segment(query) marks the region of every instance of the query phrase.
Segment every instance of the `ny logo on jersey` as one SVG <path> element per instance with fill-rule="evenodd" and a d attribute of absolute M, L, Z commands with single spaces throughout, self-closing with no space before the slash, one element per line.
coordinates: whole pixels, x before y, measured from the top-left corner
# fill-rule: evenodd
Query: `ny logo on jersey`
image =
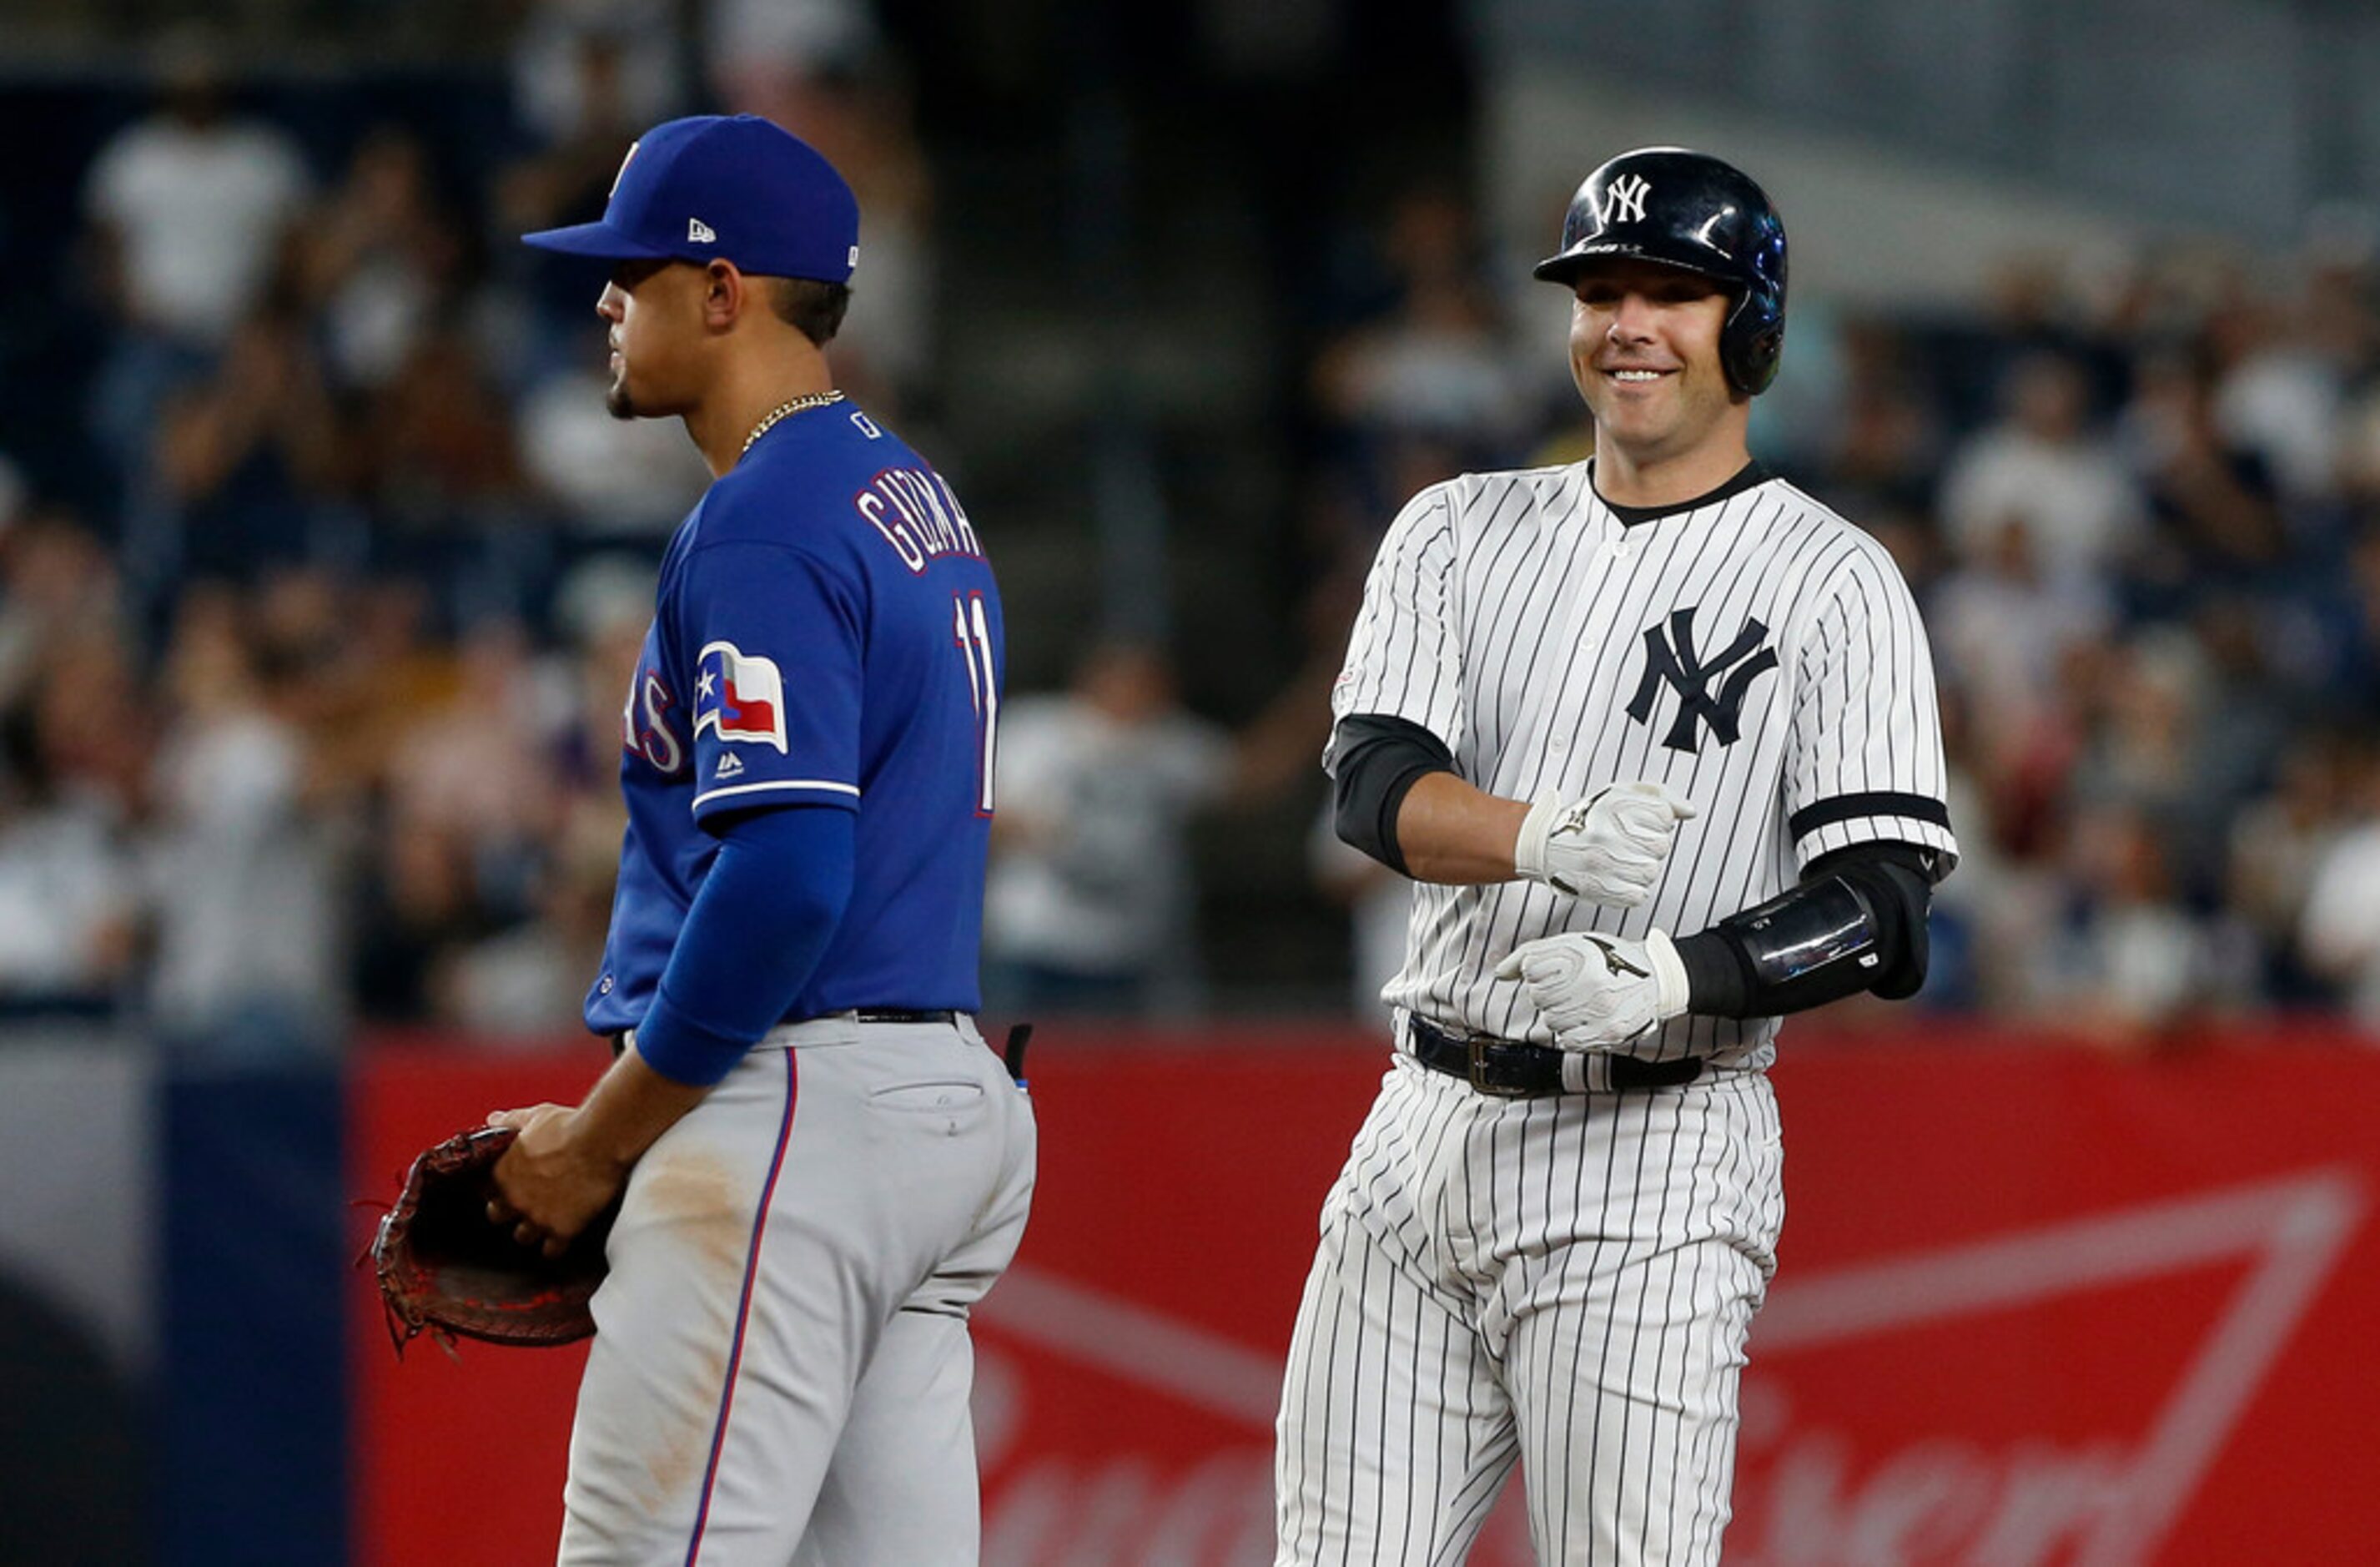
<path fill-rule="evenodd" d="M 1645 202 L 1649 191 L 1649 182 L 1641 176 L 1626 175 L 1613 182 L 1606 188 L 1601 221 L 1607 225 L 1621 222 L 1639 222 L 1645 218 Z"/>
<path fill-rule="evenodd" d="M 1761 645 L 1768 628 L 1758 618 L 1751 618 L 1724 650 L 1705 664 L 1696 654 L 1693 627 L 1694 607 L 1686 607 L 1670 614 L 1666 634 L 1662 626 L 1648 626 L 1643 634 L 1648 664 L 1626 712 L 1633 721 L 1648 723 L 1663 681 L 1678 692 L 1682 707 L 1661 743 L 1669 748 L 1694 753 L 1699 751 L 1697 723 L 1707 723 L 1712 735 L 1724 747 L 1739 739 L 1739 718 L 1753 681 L 1779 663 L 1776 650 Z M 1707 689 L 1711 678 L 1726 676 L 1716 697 Z"/>

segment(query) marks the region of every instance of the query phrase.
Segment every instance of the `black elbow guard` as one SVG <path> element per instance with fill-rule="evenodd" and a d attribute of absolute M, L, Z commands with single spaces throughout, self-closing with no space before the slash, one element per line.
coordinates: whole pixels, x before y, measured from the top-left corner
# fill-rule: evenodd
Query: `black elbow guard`
<path fill-rule="evenodd" d="M 1451 752 L 1434 734 L 1409 721 L 1385 715 L 1359 714 L 1342 719 L 1332 735 L 1330 763 L 1334 784 L 1334 829 L 1339 838 L 1399 873 L 1408 873 L 1395 833 L 1402 800 L 1416 782 L 1430 771 L 1453 771 Z"/>
<path fill-rule="evenodd" d="M 1884 965 L 1869 989 L 1881 999 L 1899 1000 L 1916 994 L 1925 982 L 1930 956 L 1929 926 L 1932 878 L 1927 872 L 1897 857 L 1868 860 L 1845 866 L 1840 875 L 1867 883 L 1871 904 L 1879 911 L 1887 937 Z"/>
<path fill-rule="evenodd" d="M 1888 844 L 1827 856 L 1802 884 L 1676 944 L 1688 971 L 1694 1012 L 1737 1017 L 1782 1015 L 1814 1007 L 1864 990 L 1889 1000 L 1907 997 L 1922 987 L 1927 960 L 1926 917 L 1930 905 L 1930 882 L 1913 851 Z"/>

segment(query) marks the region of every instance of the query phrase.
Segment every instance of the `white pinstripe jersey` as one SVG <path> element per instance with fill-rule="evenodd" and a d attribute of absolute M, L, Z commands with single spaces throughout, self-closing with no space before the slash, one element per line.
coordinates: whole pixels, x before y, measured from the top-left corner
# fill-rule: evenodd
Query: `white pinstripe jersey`
<path fill-rule="evenodd" d="M 1563 467 L 1463 476 L 1422 492 L 1398 515 L 1379 550 L 1332 702 L 1334 718 L 1378 713 L 1418 723 L 1447 744 L 1460 777 L 1494 796 L 1528 801 L 1549 790 L 1570 800 L 1625 780 L 1657 780 L 1696 803 L 1651 900 L 1630 911 L 1571 900 L 1529 881 L 1468 888 L 1416 883 L 1403 965 L 1383 999 L 1453 1029 L 1551 1044 L 1552 1037 L 1518 983 L 1492 978 L 1494 966 L 1524 941 L 1586 929 L 1639 940 L 1654 928 L 1686 936 L 1786 890 L 1815 857 L 1859 841 L 1901 841 L 1937 853 L 1946 871 L 1958 854 L 1944 805 L 1945 770 L 1928 642 L 1904 580 L 1883 546 L 1807 495 L 1754 468 L 1703 500 L 1668 510 L 1614 509 L 1594 492 L 1585 462 Z M 1767 1066 L 1779 1022 L 1685 1015 L 1629 1051 L 1652 1060 L 1694 1053 L 1731 1065 Z"/>

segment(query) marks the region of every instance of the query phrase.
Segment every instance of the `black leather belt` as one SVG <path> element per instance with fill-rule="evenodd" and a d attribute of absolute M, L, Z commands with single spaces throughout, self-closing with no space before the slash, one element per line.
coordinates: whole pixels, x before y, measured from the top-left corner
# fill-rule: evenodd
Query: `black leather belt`
<path fill-rule="evenodd" d="M 1462 1039 L 1414 1015 L 1408 1019 L 1410 1046 L 1414 1058 L 1430 1070 L 1465 1080 L 1479 1093 L 1503 1098 L 1530 1098 L 1568 1092 L 1563 1076 L 1563 1063 L 1572 1053 L 1556 1048 L 1484 1037 Z M 1610 1087 L 1616 1090 L 1680 1086 L 1700 1077 L 1705 1063 L 1697 1058 L 1646 1062 L 1627 1055 L 1605 1054 L 1600 1058 L 1609 1070 Z"/>
<path fill-rule="evenodd" d="M 954 1024 L 961 1014 L 953 1009 L 928 1010 L 887 1008 L 861 1008 L 849 1014 L 856 1022 L 877 1024 Z M 622 1030 L 610 1035 L 609 1039 L 615 1059 L 624 1053 L 630 1040 L 632 1030 Z M 802 1019 L 787 1019 L 791 1023 Z"/>

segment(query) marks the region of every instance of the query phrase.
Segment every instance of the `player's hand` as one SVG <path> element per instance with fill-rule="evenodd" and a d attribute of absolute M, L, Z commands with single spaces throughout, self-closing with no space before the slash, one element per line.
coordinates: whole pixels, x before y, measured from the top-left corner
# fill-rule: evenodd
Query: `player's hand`
<path fill-rule="evenodd" d="M 1608 1051 L 1624 1044 L 1687 1009 L 1689 986 L 1683 965 L 1669 937 L 1657 929 L 1642 943 L 1597 933 L 1570 933 L 1532 941 L 1517 948 L 1496 967 L 1496 978 L 1523 982 L 1531 1001 L 1554 1031 L 1556 1043 L 1562 1049 L 1581 1051 Z"/>
<path fill-rule="evenodd" d="M 1649 895 L 1674 844 L 1678 823 L 1699 813 L 1696 806 L 1655 782 L 1638 781 L 1611 785 L 1584 800 L 1566 802 L 1554 794 L 1539 797 L 1524 820 L 1513 853 L 1517 873 L 1572 897 L 1609 906 L 1628 907 L 1642 904 Z"/>
<path fill-rule="evenodd" d="M 515 1127 L 518 1136 L 492 1172 L 500 1197 L 489 1203 L 488 1217 L 492 1223 L 512 1225 L 516 1240 L 526 1245 L 541 1245 L 547 1256 L 557 1256 L 618 1194 L 625 1180 L 625 1169 L 588 1150 L 575 1139 L 576 1111 L 572 1107 L 549 1103 L 490 1114 L 487 1124 Z"/>

